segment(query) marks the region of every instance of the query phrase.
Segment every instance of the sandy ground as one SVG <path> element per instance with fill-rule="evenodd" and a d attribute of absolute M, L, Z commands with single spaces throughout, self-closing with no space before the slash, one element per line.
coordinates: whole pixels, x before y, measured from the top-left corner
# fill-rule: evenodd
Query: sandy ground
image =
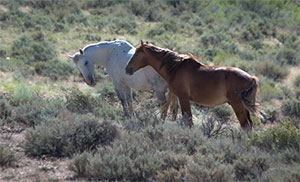
<path fill-rule="evenodd" d="M 68 168 L 68 163 L 69 159 L 63 158 L 62 159 L 56 158 L 52 158 L 42 157 L 39 159 L 26 156 L 22 147 L 21 146 L 24 140 L 24 130 L 20 128 L 21 129 L 13 129 L 6 127 L 2 127 L 0 131 L 0 144 L 7 146 L 12 150 L 17 157 L 17 162 L 11 167 L 0 167 L 0 181 L 73 181 L 74 177 L 72 172 Z"/>

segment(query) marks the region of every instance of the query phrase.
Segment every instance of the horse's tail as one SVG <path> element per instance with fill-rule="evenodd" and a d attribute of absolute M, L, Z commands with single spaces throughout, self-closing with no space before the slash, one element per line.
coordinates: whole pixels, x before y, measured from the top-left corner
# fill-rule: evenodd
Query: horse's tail
<path fill-rule="evenodd" d="M 177 105 L 174 107 L 178 106 L 177 100 L 177 96 L 173 93 L 169 91 L 168 95 L 167 96 L 166 102 L 161 108 L 161 113 L 163 117 L 164 115 L 163 119 L 164 121 L 167 115 L 168 110 L 171 103 L 173 103 L 173 108 L 175 103 Z M 177 111 L 176 114 L 177 116 Z M 173 117 L 174 119 L 174 116 Z"/>
<path fill-rule="evenodd" d="M 252 79 L 251 83 L 249 87 L 242 91 L 241 96 L 243 105 L 251 112 L 255 114 L 257 114 L 259 105 L 256 101 L 256 97 L 258 88 L 258 78 L 253 76 Z"/>

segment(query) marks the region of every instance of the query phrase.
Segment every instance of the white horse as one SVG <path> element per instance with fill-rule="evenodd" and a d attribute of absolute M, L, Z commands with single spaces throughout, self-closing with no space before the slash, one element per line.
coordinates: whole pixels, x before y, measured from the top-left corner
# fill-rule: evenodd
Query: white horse
<path fill-rule="evenodd" d="M 72 56 L 69 56 L 82 74 L 86 83 L 91 86 L 95 86 L 96 83 L 94 77 L 94 65 L 105 67 L 110 77 L 115 88 L 115 90 L 121 102 L 125 116 L 128 117 L 134 115 L 132 104 L 132 89 L 141 90 L 153 90 L 158 100 L 160 107 L 166 102 L 165 92 L 166 93 L 168 87 L 166 82 L 162 79 L 152 67 L 148 66 L 138 71 L 130 76 L 125 73 L 125 68 L 128 63 L 135 52 L 135 49 L 132 45 L 125 41 L 118 40 L 116 41 L 111 41 L 107 42 L 105 41 L 94 44 L 88 45 Z M 173 118 L 176 118 L 175 112 L 177 116 L 177 111 L 173 110 Z M 166 116 L 166 112 L 161 114 L 164 120 Z"/>

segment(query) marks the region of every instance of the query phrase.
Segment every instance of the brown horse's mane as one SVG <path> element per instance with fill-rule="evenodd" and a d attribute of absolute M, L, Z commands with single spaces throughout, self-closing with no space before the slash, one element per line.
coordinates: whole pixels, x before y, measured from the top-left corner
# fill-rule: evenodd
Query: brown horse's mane
<path fill-rule="evenodd" d="M 165 49 L 155 46 L 151 44 L 145 44 L 144 47 L 145 47 L 153 52 L 158 53 L 163 56 L 160 56 L 161 62 L 160 69 L 165 66 L 168 74 L 175 74 L 180 65 L 186 61 L 194 61 L 201 64 L 202 65 L 192 54 L 180 54 L 174 51 L 168 50 L 170 49 Z"/>

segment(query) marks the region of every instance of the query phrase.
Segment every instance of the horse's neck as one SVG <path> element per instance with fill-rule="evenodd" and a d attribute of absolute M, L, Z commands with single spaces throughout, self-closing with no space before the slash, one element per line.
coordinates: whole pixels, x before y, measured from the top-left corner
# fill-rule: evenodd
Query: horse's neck
<path fill-rule="evenodd" d="M 85 55 L 96 65 L 106 67 L 108 61 L 112 50 L 113 48 L 113 46 L 109 44 L 105 43 L 102 44 L 94 45 L 93 46 L 88 48 L 85 52 Z"/>
<path fill-rule="evenodd" d="M 149 61 L 149 65 L 155 69 L 155 70 L 162 78 L 168 82 L 169 79 L 170 81 L 170 76 L 167 72 L 167 70 L 165 66 L 161 67 L 162 59 L 163 55 L 159 55 L 163 53 L 157 53 L 151 52 L 148 54 L 150 59 Z"/>

